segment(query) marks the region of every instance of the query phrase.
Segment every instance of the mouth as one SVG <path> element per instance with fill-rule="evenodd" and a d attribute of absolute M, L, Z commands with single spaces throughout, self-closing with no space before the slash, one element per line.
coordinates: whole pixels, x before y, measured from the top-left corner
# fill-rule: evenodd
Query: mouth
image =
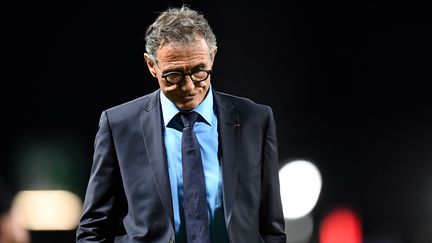
<path fill-rule="evenodd" d="M 188 95 L 184 95 L 183 98 L 183 99 L 187 100 L 191 100 L 194 99 L 195 95 L 191 94 L 186 94 Z"/>

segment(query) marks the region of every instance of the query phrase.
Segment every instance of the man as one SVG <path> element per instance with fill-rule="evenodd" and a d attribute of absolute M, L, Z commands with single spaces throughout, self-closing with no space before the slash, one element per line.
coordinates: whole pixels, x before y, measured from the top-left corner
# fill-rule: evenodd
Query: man
<path fill-rule="evenodd" d="M 203 242 L 224 243 L 285 242 L 284 223 L 279 190 L 277 147 L 275 125 L 271 109 L 267 106 L 256 104 L 249 100 L 217 92 L 211 88 L 211 72 L 216 53 L 216 38 L 203 16 L 187 7 L 169 9 L 161 14 L 146 32 L 146 52 L 144 57 L 151 75 L 157 79 L 161 89 L 140 98 L 107 110 L 102 113 L 95 143 L 94 162 L 85 198 L 83 213 L 77 233 L 77 242 Z M 190 152 L 195 143 L 199 142 L 198 153 Z M 196 120 L 189 122 L 192 113 Z"/>

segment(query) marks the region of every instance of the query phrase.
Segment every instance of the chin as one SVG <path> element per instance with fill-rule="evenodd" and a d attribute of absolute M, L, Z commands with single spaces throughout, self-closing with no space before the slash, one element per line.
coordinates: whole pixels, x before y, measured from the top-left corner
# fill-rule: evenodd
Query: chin
<path fill-rule="evenodd" d="M 192 110 L 198 106 L 199 105 L 192 103 L 194 104 L 178 104 L 177 107 L 181 110 Z"/>

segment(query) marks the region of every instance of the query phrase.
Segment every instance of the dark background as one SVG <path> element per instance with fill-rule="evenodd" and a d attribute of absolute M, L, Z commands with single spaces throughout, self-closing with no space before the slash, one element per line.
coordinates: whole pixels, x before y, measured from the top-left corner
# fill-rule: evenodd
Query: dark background
<path fill-rule="evenodd" d="M 426 20 L 428 13 L 426 7 L 413 2 L 351 1 L 326 2 L 282 1 L 185 1 L 190 7 L 202 12 L 208 20 L 218 39 L 218 48 L 212 81 L 213 87 L 217 90 L 251 98 L 257 102 L 270 105 L 273 109 L 277 125 L 281 165 L 292 159 L 306 159 L 315 163 L 322 173 L 323 189 L 313 214 L 316 227 L 327 212 L 338 205 L 348 205 L 358 211 L 362 219 L 365 242 L 376 242 L 380 239 L 386 239 L 390 242 L 430 242 L 432 225 L 432 105 L 429 86 L 430 81 L 431 27 Z M 118 1 L 114 3 L 105 1 L 15 2 L 4 7 L 3 47 L 6 59 L 2 90 L 6 97 L 4 117 L 7 125 L 3 130 L 7 159 L 1 163 L 1 174 L 6 177 L 13 190 L 23 189 L 18 170 L 22 167 L 19 152 L 29 144 L 48 143 L 73 148 L 76 159 L 71 162 L 70 182 L 73 191 L 83 197 L 90 169 L 94 137 L 102 110 L 138 97 L 157 89 L 157 82 L 151 78 L 143 61 L 144 45 L 143 36 L 146 28 L 160 12 L 169 7 L 181 6 L 181 1 Z M 34 232 L 36 240 L 44 234 Z"/>

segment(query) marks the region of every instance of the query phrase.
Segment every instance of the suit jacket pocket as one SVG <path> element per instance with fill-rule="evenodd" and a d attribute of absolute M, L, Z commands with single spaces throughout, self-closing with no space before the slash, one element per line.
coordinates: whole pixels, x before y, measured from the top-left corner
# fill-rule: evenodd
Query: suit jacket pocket
<path fill-rule="evenodd" d="M 261 164 L 260 164 L 257 166 L 252 168 L 245 171 L 239 172 L 238 177 L 240 183 L 244 183 L 243 182 L 248 180 L 254 177 L 262 175 L 261 174 Z"/>

